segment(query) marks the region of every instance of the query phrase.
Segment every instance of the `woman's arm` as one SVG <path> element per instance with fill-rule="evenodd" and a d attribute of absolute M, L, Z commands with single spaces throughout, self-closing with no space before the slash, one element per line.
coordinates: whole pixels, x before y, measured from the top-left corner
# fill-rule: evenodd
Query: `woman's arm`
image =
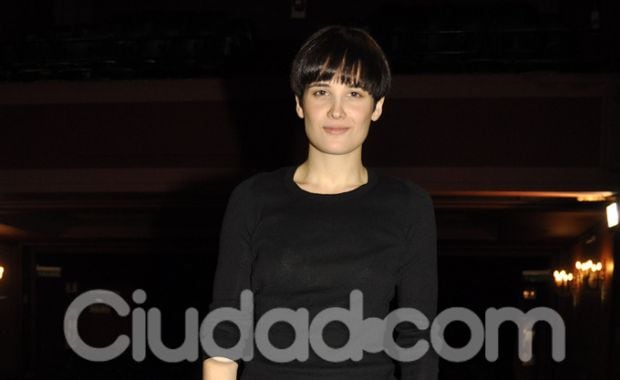
<path fill-rule="evenodd" d="M 437 241 L 435 219 L 432 200 L 428 194 L 416 185 L 412 185 L 412 190 L 410 214 L 414 217 L 408 233 L 407 252 L 397 283 L 398 307 L 414 308 L 421 312 L 431 324 L 436 315 L 437 301 Z M 417 360 L 400 362 L 401 380 L 436 380 L 438 376 L 438 359 L 437 354 L 431 346 L 424 356 Z M 420 330 L 409 324 L 396 326 L 397 333 L 396 342 L 402 347 L 409 347 L 416 343 L 419 339 L 423 339 L 430 344 L 430 329 Z"/>
<path fill-rule="evenodd" d="M 243 182 L 236 186 L 229 198 L 220 233 L 219 251 L 213 286 L 212 302 L 209 306 L 209 312 L 222 307 L 241 309 L 240 300 L 241 292 L 245 289 L 251 289 L 250 281 L 252 264 L 254 258 L 251 247 L 251 236 L 256 222 L 255 203 L 254 195 L 250 189 L 251 179 Z M 205 347 L 207 359 L 202 361 L 203 373 L 203 380 L 233 380 L 237 378 L 238 363 L 229 358 L 231 354 L 228 349 L 221 348 L 236 346 L 240 338 L 237 329 L 245 330 L 251 328 L 252 316 L 248 316 L 234 328 L 231 323 L 220 323 L 213 327 L 212 333 L 217 347 Z M 238 360 L 241 356 L 232 358 Z"/>
<path fill-rule="evenodd" d="M 230 359 L 222 357 L 213 357 L 207 359 L 203 361 L 203 380 L 237 380 L 237 372 L 238 364 L 234 361 Z"/>

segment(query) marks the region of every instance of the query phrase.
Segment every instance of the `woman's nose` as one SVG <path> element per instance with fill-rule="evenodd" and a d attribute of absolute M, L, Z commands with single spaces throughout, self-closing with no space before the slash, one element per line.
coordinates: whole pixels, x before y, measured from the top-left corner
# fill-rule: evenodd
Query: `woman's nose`
<path fill-rule="evenodd" d="M 330 108 L 329 113 L 330 116 L 335 119 L 340 119 L 345 117 L 345 113 L 344 109 L 340 100 L 334 100 Z"/>

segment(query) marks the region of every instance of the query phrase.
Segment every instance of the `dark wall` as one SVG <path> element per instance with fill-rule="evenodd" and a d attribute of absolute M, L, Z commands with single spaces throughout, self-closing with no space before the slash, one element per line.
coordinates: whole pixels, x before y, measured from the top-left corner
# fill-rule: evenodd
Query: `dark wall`
<path fill-rule="evenodd" d="M 284 89 L 280 94 L 250 100 L 231 100 L 145 102 L 86 104 L 0 105 L 0 123 L 4 126 L 0 143 L 0 168 L 175 167 L 244 167 L 267 168 L 302 160 L 306 150 L 302 123 L 294 113 L 292 97 L 287 97 L 288 90 Z M 607 154 L 608 140 L 603 137 L 607 132 L 602 111 L 602 97 L 540 97 L 532 98 L 504 97 L 500 98 L 468 97 L 426 98 L 421 94 L 416 98 L 399 96 L 387 100 L 382 118 L 371 130 L 365 153 L 367 164 L 377 166 L 443 166 L 448 167 L 481 166 L 595 167 L 601 165 L 601 157 Z"/>
<path fill-rule="evenodd" d="M 17 244 L 2 242 L 0 245 L 0 265 L 5 268 L 3 278 L 0 279 L 0 342 L 10 342 L 10 344 L 0 344 L 0 355 L 3 359 L 0 362 L 0 377 L 5 378 L 15 378 L 21 373 L 22 355 L 25 345 L 22 339 L 22 304 L 22 263 L 19 248 Z"/>

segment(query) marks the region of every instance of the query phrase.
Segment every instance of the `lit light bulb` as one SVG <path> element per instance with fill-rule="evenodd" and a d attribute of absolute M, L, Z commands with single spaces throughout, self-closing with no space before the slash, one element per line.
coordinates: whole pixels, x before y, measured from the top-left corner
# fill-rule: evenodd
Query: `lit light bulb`
<path fill-rule="evenodd" d="M 554 280 L 555 284 L 559 287 L 563 286 L 567 286 L 569 282 L 573 280 L 573 274 L 569 272 L 566 272 L 566 270 L 554 270 L 553 273 Z"/>
<path fill-rule="evenodd" d="M 597 271 L 601 271 L 602 269 L 602 263 L 600 262 L 598 262 L 595 267 Z"/>
<path fill-rule="evenodd" d="M 608 227 L 610 228 L 614 227 L 618 225 L 619 219 L 618 210 L 618 206 L 616 202 L 613 202 L 606 207 L 606 211 Z"/>

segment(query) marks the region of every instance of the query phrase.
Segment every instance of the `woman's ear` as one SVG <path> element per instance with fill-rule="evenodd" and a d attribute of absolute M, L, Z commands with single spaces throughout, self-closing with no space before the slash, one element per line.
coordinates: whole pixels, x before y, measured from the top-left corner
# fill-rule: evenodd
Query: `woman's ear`
<path fill-rule="evenodd" d="M 295 96 L 295 101 L 296 105 L 295 110 L 296 108 L 296 112 L 299 118 L 303 119 L 304 117 L 303 109 L 300 103 L 300 98 L 299 100 L 298 96 Z"/>
<path fill-rule="evenodd" d="M 380 117 L 382 113 L 382 109 L 385 98 L 386 97 L 381 97 L 375 104 L 375 108 L 371 116 L 371 120 L 373 121 L 377 121 Z"/>

